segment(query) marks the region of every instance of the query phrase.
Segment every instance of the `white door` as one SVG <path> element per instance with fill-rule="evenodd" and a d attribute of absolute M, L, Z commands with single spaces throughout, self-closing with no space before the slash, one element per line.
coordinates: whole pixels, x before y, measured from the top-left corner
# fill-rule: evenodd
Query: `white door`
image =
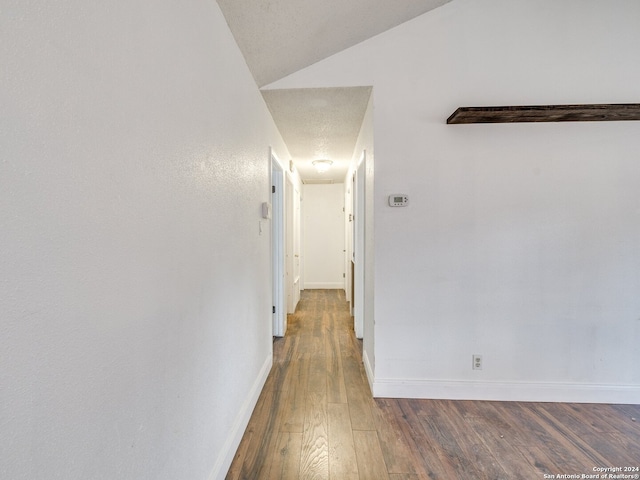
<path fill-rule="evenodd" d="M 301 287 L 300 280 L 300 193 L 291 180 L 287 175 L 285 189 L 285 221 L 286 225 L 285 232 L 285 265 L 286 269 L 285 280 L 285 285 L 287 301 L 287 313 L 293 314 L 300 298 L 300 291 Z"/>
<path fill-rule="evenodd" d="M 287 326 L 285 294 L 284 219 L 284 170 L 272 151 L 270 157 L 271 164 L 272 190 L 271 194 L 272 200 L 272 218 L 271 222 L 272 228 L 272 274 L 273 296 L 272 310 L 273 320 L 273 336 L 281 337 L 285 335 Z"/>
<path fill-rule="evenodd" d="M 353 195 L 354 203 L 354 226 L 353 230 L 354 234 L 353 245 L 354 275 L 354 327 L 356 338 L 363 338 L 364 322 L 364 299 L 365 295 L 364 286 L 364 266 L 365 260 L 364 256 L 365 246 L 364 236 L 365 212 L 365 153 L 364 151 L 356 171 Z"/>
<path fill-rule="evenodd" d="M 293 306 L 294 311 L 299 301 L 302 287 L 301 272 L 301 201 L 300 191 L 296 188 L 294 188 L 294 208 L 293 217 L 294 221 L 293 244 L 294 258 L 293 273 L 294 283 L 293 287 L 294 307 Z"/>

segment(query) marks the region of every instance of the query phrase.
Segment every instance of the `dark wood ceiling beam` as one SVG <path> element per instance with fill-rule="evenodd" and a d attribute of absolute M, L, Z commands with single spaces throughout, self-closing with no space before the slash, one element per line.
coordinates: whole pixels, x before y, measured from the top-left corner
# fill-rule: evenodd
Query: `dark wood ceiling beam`
<path fill-rule="evenodd" d="M 499 123 L 536 122 L 569 122 L 592 121 L 619 121 L 640 120 L 640 104 L 586 104 L 582 105 L 555 105 L 521 106 L 468 107 L 459 107 L 447 120 L 447 124 Z"/>

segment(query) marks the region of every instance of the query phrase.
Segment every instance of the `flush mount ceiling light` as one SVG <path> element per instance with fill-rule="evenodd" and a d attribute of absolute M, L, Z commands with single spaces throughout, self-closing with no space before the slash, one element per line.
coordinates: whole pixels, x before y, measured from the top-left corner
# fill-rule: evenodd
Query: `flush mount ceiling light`
<path fill-rule="evenodd" d="M 318 173 L 323 173 L 329 170 L 333 162 L 330 160 L 322 159 L 324 160 L 314 160 L 312 163 Z"/>

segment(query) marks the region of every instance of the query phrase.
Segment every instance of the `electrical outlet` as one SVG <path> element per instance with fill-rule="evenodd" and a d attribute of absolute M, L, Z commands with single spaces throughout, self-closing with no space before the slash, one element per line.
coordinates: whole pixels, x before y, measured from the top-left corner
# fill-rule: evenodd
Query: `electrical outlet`
<path fill-rule="evenodd" d="M 472 369 L 475 370 L 482 370 L 482 355 L 481 355 L 476 354 L 472 355 Z"/>

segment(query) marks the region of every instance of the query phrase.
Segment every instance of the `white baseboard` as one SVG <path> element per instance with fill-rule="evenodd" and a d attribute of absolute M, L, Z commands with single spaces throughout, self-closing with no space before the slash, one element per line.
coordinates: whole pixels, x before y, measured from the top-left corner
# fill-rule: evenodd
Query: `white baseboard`
<path fill-rule="evenodd" d="M 209 480 L 224 480 L 233 460 L 238 447 L 241 441 L 249 421 L 273 364 L 273 356 L 270 354 L 265 361 L 252 387 L 235 420 L 230 434 L 225 443 L 223 448 L 209 477 Z"/>
<path fill-rule="evenodd" d="M 344 282 L 305 282 L 304 287 L 305 291 L 307 289 L 344 289 Z"/>
<path fill-rule="evenodd" d="M 372 386 L 373 397 L 386 398 L 410 398 L 464 400 L 519 401 L 542 402 L 589 403 L 640 404 L 640 385 L 606 385 L 549 383 L 452 381 L 437 381 L 406 379 L 373 379 Z"/>

